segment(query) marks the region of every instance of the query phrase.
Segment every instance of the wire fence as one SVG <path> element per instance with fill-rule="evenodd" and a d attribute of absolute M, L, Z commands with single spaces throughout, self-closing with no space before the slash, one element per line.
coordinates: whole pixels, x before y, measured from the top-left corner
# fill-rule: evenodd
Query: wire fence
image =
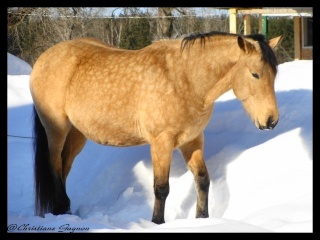
<path fill-rule="evenodd" d="M 31 139 L 35 139 L 37 138 L 26 136 L 20 136 L 7 134 L 8 137 L 19 138 Z"/>

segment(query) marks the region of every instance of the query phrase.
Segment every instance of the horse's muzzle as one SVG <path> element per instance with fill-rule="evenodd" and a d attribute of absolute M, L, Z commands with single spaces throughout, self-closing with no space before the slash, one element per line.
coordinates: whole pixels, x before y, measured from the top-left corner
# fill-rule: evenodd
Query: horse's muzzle
<path fill-rule="evenodd" d="M 278 120 L 275 121 L 272 117 L 269 117 L 267 122 L 266 126 L 261 125 L 259 121 L 259 130 L 273 130 L 277 124 L 278 122 Z"/>

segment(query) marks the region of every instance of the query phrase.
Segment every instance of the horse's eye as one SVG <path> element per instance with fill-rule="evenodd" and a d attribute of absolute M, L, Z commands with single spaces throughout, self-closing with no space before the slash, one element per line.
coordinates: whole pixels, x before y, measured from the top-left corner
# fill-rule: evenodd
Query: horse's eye
<path fill-rule="evenodd" d="M 252 73 L 252 76 L 257 79 L 259 79 L 259 74 L 257 73 Z"/>

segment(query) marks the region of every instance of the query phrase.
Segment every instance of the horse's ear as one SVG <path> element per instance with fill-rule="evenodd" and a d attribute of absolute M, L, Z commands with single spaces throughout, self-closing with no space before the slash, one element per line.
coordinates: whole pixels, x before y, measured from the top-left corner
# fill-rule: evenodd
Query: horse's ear
<path fill-rule="evenodd" d="M 254 44 L 240 36 L 238 36 L 238 44 L 240 48 L 241 49 L 246 53 L 252 52 L 252 51 L 256 50 L 256 48 Z"/>
<path fill-rule="evenodd" d="M 244 40 L 242 37 L 238 36 L 238 44 L 241 49 L 245 51 L 245 47 Z"/>
<path fill-rule="evenodd" d="M 280 43 L 284 37 L 284 35 L 283 35 L 276 37 L 269 40 L 268 42 L 269 46 L 273 49 L 277 47 Z"/>

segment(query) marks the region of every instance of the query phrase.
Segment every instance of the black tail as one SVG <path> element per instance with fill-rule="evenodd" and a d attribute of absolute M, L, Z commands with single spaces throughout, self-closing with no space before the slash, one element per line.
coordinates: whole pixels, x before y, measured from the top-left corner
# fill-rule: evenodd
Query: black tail
<path fill-rule="evenodd" d="M 45 213 L 53 211 L 54 197 L 55 189 L 55 185 L 50 164 L 50 160 L 47 136 L 44 128 L 40 120 L 35 108 L 33 109 L 34 123 L 33 131 L 34 143 L 34 163 L 35 185 L 35 214 L 43 217 Z"/>

